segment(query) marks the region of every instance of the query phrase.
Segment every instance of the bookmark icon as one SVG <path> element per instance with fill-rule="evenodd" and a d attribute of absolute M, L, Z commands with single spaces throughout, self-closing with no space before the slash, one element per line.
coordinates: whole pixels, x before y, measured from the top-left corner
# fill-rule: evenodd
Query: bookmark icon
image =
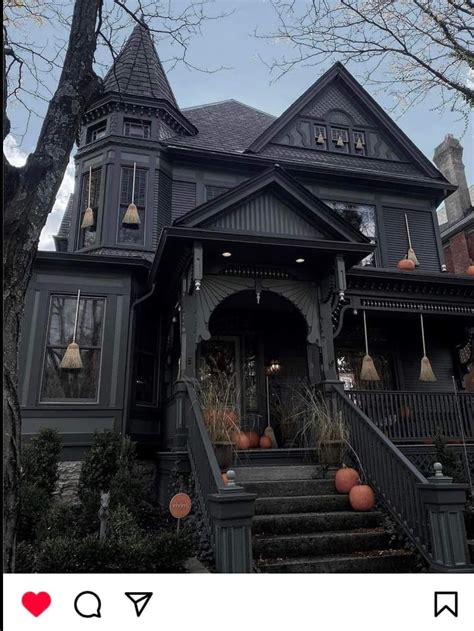
<path fill-rule="evenodd" d="M 134 605 L 137 617 L 140 617 L 150 600 L 153 595 L 153 592 L 126 592 L 125 595 L 131 600 Z"/>

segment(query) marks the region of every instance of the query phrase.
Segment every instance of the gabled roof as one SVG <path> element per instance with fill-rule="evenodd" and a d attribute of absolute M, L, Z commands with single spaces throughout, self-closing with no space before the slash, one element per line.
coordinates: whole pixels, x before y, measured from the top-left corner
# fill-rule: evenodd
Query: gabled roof
<path fill-rule="evenodd" d="M 145 97 L 166 100 L 179 110 L 178 105 L 155 48 L 150 31 L 145 25 L 139 23 L 135 27 L 104 79 L 104 92 L 117 92 L 123 95 Z"/>
<path fill-rule="evenodd" d="M 265 153 L 265 149 L 292 120 L 299 114 L 320 94 L 333 82 L 339 82 L 368 113 L 373 118 L 394 144 L 400 148 L 421 170 L 428 177 L 446 181 L 444 177 L 384 111 L 370 95 L 354 78 L 344 67 L 341 63 L 337 62 L 311 86 L 278 118 L 249 145 L 247 152 L 260 154 Z"/>
<path fill-rule="evenodd" d="M 278 165 L 276 165 L 257 176 L 240 184 L 227 192 L 199 206 L 176 220 L 173 225 L 198 228 L 207 227 L 224 215 L 239 207 L 247 201 L 269 190 L 285 201 L 294 212 L 311 226 L 331 240 L 364 244 L 369 243 L 369 239 L 303 186 Z"/>
<path fill-rule="evenodd" d="M 228 153 L 235 153 L 240 154 L 274 121 L 275 117 L 235 100 L 231 99 L 224 101 L 187 108 L 181 110 L 187 119 L 198 129 L 198 133 L 192 137 L 185 137 L 171 138 L 165 141 L 168 145 L 190 147 L 198 149 Z"/>

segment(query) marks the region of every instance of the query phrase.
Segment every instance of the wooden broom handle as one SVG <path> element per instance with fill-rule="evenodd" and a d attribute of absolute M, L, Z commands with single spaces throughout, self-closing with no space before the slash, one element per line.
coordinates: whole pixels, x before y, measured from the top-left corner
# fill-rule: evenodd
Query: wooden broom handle
<path fill-rule="evenodd" d="M 132 187 L 132 203 L 134 203 L 135 186 L 136 170 L 136 162 L 134 162 L 133 172 Z"/>
<path fill-rule="evenodd" d="M 410 249 L 412 249 L 411 235 L 410 234 L 409 226 L 407 214 L 405 212 L 405 219 L 407 234 L 409 246 Z"/>
<path fill-rule="evenodd" d="M 364 309 L 363 313 L 364 331 L 365 339 L 366 355 L 370 354 L 369 353 L 368 348 L 368 339 L 367 330 L 366 317 L 366 313 Z"/>
<path fill-rule="evenodd" d="M 91 205 L 91 192 L 92 174 L 92 168 L 90 165 L 89 170 L 89 177 L 88 196 L 88 207 L 92 206 Z"/>
<path fill-rule="evenodd" d="M 78 290 L 75 319 L 73 337 L 73 342 L 77 341 L 76 340 L 76 336 L 78 319 L 79 312 L 80 294 L 80 290 Z"/>
<path fill-rule="evenodd" d="M 423 352 L 423 356 L 426 357 L 426 349 L 425 340 L 424 323 L 423 316 L 420 312 L 420 318 L 421 328 L 422 338 Z"/>

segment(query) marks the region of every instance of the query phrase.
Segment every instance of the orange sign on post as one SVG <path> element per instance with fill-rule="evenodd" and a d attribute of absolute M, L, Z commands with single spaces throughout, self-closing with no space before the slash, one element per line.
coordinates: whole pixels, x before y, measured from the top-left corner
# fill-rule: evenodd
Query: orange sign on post
<path fill-rule="evenodd" d="M 190 513 L 192 504 L 191 499 L 187 494 L 183 493 L 179 493 L 171 498 L 169 505 L 169 509 L 172 516 L 178 519 L 181 519 L 185 517 Z"/>

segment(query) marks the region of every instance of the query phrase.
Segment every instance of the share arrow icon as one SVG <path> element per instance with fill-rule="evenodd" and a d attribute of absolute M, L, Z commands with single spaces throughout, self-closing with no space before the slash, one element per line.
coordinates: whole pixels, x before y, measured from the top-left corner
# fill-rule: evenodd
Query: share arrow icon
<path fill-rule="evenodd" d="M 140 617 L 150 600 L 153 595 L 153 592 L 126 592 L 125 595 L 133 602 L 135 609 L 137 617 Z"/>

